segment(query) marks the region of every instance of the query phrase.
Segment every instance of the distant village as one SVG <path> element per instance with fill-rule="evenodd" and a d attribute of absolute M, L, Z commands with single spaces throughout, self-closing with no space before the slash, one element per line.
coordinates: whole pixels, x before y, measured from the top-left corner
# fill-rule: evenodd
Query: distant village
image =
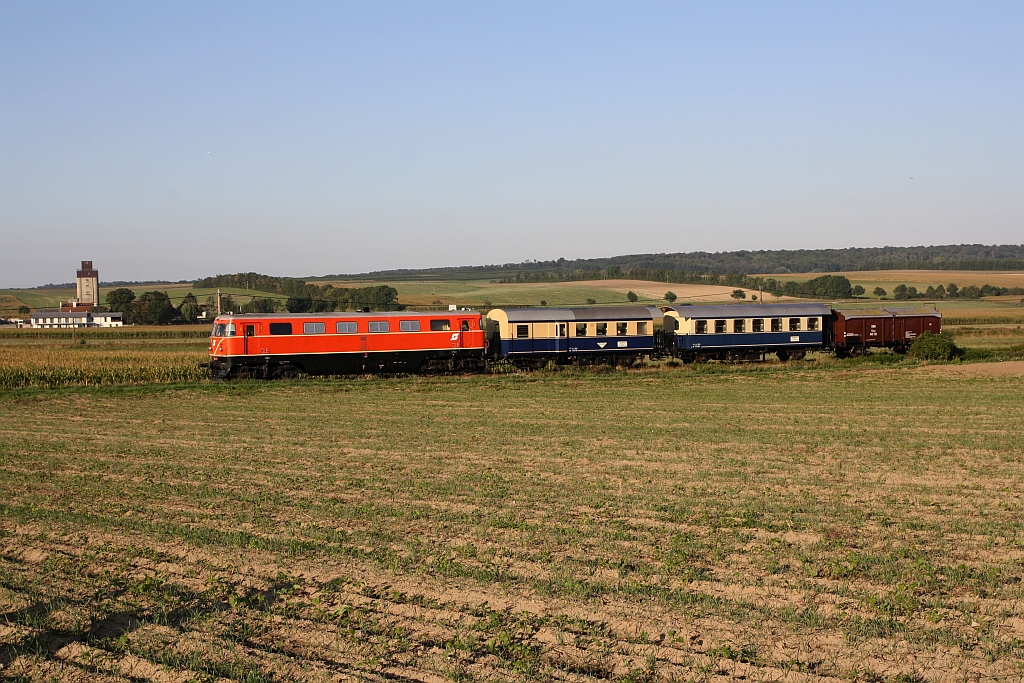
<path fill-rule="evenodd" d="M 101 304 L 99 273 L 91 261 L 81 261 L 81 267 L 76 274 L 76 297 L 66 302 L 60 302 L 57 308 L 37 309 L 33 311 L 24 310 L 21 314 L 29 313 L 27 318 L 16 318 L 6 322 L 18 327 L 46 329 L 51 328 L 104 328 L 119 327 L 135 321 L 127 320 L 125 311 L 111 310 L 112 306 L 132 311 L 132 307 L 160 308 L 157 322 L 167 322 L 168 313 L 176 311 L 165 294 L 159 292 L 149 293 L 160 295 L 161 301 L 153 302 L 154 306 L 147 306 L 148 300 L 135 301 L 134 293 L 125 288 L 113 290 L 107 294 L 107 305 Z M 191 300 L 183 303 L 189 307 L 187 322 L 199 322 L 213 318 L 214 311 L 208 311 L 209 305 L 204 306 L 196 301 L 194 296 L 190 295 Z M 146 299 L 145 293 L 141 299 Z"/>

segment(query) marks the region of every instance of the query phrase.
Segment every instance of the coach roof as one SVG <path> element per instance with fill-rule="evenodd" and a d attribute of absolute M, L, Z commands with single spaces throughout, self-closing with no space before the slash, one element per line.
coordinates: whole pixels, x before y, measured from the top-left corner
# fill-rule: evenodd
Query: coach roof
<path fill-rule="evenodd" d="M 831 314 L 831 308 L 823 304 L 811 303 L 796 303 L 792 304 L 760 304 L 681 306 L 665 306 L 660 309 L 666 313 L 673 312 L 679 317 L 691 319 L 700 318 L 759 318 L 782 317 L 808 317 L 827 316 Z"/>
<path fill-rule="evenodd" d="M 606 321 L 651 320 L 655 317 L 660 315 L 660 310 L 654 307 L 634 306 L 604 306 L 585 308 L 504 308 L 491 310 L 488 315 L 493 318 L 495 313 L 503 313 L 509 322 L 591 321 Z"/>

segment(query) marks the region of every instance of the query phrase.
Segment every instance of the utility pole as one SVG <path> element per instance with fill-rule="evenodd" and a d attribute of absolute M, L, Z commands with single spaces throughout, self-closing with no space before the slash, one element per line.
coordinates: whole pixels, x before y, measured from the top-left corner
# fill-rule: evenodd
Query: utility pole
<path fill-rule="evenodd" d="M 221 313 L 221 291 L 218 287 L 217 294 L 217 312 L 219 316 Z"/>
<path fill-rule="evenodd" d="M 759 303 L 763 305 L 763 285 L 759 285 Z"/>

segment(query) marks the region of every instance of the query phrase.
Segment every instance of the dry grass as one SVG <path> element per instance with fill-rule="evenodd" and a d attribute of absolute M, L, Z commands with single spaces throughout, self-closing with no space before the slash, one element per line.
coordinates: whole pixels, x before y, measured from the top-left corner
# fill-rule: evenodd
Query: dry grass
<path fill-rule="evenodd" d="M 209 376 L 208 370 L 200 369 L 199 364 L 208 360 L 208 354 L 196 348 L 194 344 L 183 344 L 181 349 L 158 349 L 118 348 L 115 342 L 107 342 L 104 348 L 56 347 L 52 344 L 6 344 L 0 347 L 0 390 L 30 387 L 47 387 L 138 384 L 197 381 L 205 379 Z"/>
<path fill-rule="evenodd" d="M 918 681 L 1019 680 L 1024 671 L 1021 501 L 1024 431 L 1019 416 L 1024 389 L 1018 376 L 953 377 L 916 368 L 782 371 L 767 367 L 723 373 L 690 369 L 520 376 L 341 381 L 21 392 L 0 397 L 0 677 L 28 680 L 470 680 L 813 680 Z"/>

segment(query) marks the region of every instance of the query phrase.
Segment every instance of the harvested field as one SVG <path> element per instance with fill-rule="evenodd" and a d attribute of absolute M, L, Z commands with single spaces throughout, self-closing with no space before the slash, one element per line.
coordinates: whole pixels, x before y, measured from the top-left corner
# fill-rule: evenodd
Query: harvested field
<path fill-rule="evenodd" d="M 1024 384 L 1016 373 L 953 375 L 938 369 L 805 365 L 721 372 L 663 369 L 653 371 L 116 388 L 28 390 L 0 395 L 0 677 L 22 680 L 723 680 L 1018 681 L 1024 673 L 1024 536 L 1021 524 L 1024 427 L 1019 419 Z"/>

